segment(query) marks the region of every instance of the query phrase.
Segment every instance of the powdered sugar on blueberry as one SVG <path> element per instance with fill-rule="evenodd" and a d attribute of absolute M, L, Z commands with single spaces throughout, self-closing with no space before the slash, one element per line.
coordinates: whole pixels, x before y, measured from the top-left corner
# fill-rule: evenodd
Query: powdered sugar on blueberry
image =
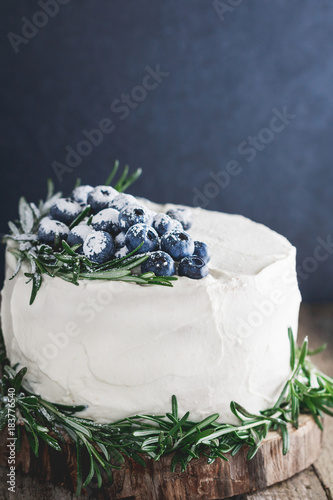
<path fill-rule="evenodd" d="M 95 231 L 93 230 L 88 236 L 85 240 L 83 246 L 83 252 L 86 257 L 92 261 L 101 264 L 111 260 L 114 255 L 115 251 L 115 247 L 114 242 L 110 234 L 103 231 Z"/>
<path fill-rule="evenodd" d="M 72 191 L 71 198 L 58 198 L 51 207 L 49 217 L 41 221 L 38 234 L 40 242 L 55 247 L 64 239 L 79 254 L 83 254 L 94 263 L 103 263 L 125 257 L 130 253 L 137 255 L 150 255 L 141 267 L 141 272 L 154 272 L 156 276 L 171 276 L 177 273 L 196 280 L 207 275 L 210 256 L 209 248 L 204 242 L 194 241 L 188 231 L 192 224 L 192 214 L 189 208 L 181 206 L 174 206 L 165 213 L 157 213 L 150 210 L 144 200 L 139 200 L 132 195 L 120 193 L 113 187 L 100 185 L 95 187 L 83 184 Z"/>

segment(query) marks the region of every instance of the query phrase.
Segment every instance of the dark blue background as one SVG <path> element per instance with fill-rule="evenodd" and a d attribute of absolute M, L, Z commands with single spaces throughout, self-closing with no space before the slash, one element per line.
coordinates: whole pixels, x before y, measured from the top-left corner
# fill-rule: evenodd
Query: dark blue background
<path fill-rule="evenodd" d="M 297 246 L 301 275 L 300 284 L 304 299 L 314 301 L 333 300 L 333 256 L 328 254 L 325 261 L 315 262 L 313 258 L 318 236 L 326 240 L 332 233 L 333 130 L 332 87 L 333 83 L 332 42 L 333 5 L 331 1 L 301 0 L 278 0 L 274 2 L 227 0 L 219 3 L 219 15 L 212 1 L 168 2 L 95 0 L 69 0 L 26 44 L 20 43 L 16 54 L 7 36 L 10 32 L 20 35 L 24 24 L 23 15 L 29 20 L 42 8 L 34 1 L 2 2 L 1 9 L 1 136 L 0 231 L 5 233 L 7 220 L 16 216 L 18 197 L 23 193 L 31 201 L 44 195 L 47 177 L 54 177 L 57 187 L 68 193 L 78 175 L 87 183 L 102 183 L 116 158 L 134 168 L 142 166 L 145 173 L 132 191 L 155 200 L 193 204 L 195 188 L 203 193 L 211 179 L 210 173 L 223 171 L 230 160 L 237 160 L 242 170 L 208 202 L 208 208 L 243 214 L 284 234 Z M 65 173 L 59 183 L 51 166 L 54 161 L 65 162 L 66 146 L 74 147 L 83 139 L 82 130 L 95 128 L 103 118 L 112 119 L 115 129 L 70 173 Z M 274 107 L 281 111 L 284 105 L 295 117 L 282 131 L 274 135 L 266 145 L 250 163 L 238 150 L 239 145 L 270 125 Z M 143 83 L 147 67 L 157 67 L 170 74 L 122 120 L 122 113 L 110 111 L 110 103 L 124 95 L 141 91 L 133 88 Z"/>

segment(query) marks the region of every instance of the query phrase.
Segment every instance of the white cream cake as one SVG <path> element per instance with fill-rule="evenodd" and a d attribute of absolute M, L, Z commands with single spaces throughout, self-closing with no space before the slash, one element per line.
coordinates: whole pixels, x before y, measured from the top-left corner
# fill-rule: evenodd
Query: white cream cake
<path fill-rule="evenodd" d="M 7 353 L 11 363 L 28 367 L 27 379 L 33 391 L 49 401 L 64 404 L 84 404 L 88 407 L 81 415 L 99 422 L 108 422 L 138 414 L 164 414 L 170 410 L 172 394 L 177 396 L 180 415 L 190 410 L 190 420 L 197 421 L 213 413 L 220 413 L 219 422 L 239 423 L 230 410 L 230 402 L 234 400 L 251 412 L 256 413 L 273 405 L 290 373 L 288 327 L 292 328 L 296 338 L 300 300 L 295 268 L 295 248 L 282 236 L 262 225 L 240 216 L 192 208 L 193 225 L 190 232 L 193 239 L 207 242 L 212 252 L 208 276 L 198 281 L 179 276 L 173 287 L 145 286 L 125 282 L 80 280 L 78 287 L 59 278 L 44 276 L 42 285 L 33 304 L 29 305 L 30 287 L 24 274 L 24 265 L 16 278 L 10 281 L 16 266 L 16 257 L 6 251 L 6 277 L 2 293 L 1 319 Z M 150 210 L 165 212 L 174 205 L 158 205 L 145 201 Z"/>

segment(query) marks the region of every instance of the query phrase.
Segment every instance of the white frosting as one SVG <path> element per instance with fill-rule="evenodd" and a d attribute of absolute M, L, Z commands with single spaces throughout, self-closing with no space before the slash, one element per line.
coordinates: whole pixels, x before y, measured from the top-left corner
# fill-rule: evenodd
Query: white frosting
<path fill-rule="evenodd" d="M 300 298 L 295 271 L 295 248 L 283 237 L 263 226 L 240 216 L 207 211 L 197 208 L 192 210 L 193 226 L 189 231 L 193 239 L 206 242 L 211 248 L 210 274 L 200 281 L 179 277 L 172 288 L 159 286 L 141 286 L 131 283 L 83 280 L 78 287 L 61 279 L 44 276 L 42 286 L 33 305 L 29 305 L 30 288 L 22 272 L 12 281 L 8 280 L 16 266 L 14 257 L 7 253 L 7 273 L 3 291 L 2 322 L 8 355 L 11 361 L 28 367 L 28 379 L 33 390 L 48 400 L 65 404 L 88 404 L 88 409 L 81 415 L 100 421 L 110 421 L 139 413 L 163 414 L 170 410 L 172 393 L 177 396 L 181 414 L 189 410 L 194 421 L 216 412 L 220 413 L 220 421 L 238 423 L 230 411 L 230 401 L 235 400 L 252 412 L 258 412 L 274 404 L 289 373 L 289 344 L 287 330 L 290 325 L 296 337 Z M 166 211 L 174 205 L 161 206 L 145 202 L 152 211 Z"/>

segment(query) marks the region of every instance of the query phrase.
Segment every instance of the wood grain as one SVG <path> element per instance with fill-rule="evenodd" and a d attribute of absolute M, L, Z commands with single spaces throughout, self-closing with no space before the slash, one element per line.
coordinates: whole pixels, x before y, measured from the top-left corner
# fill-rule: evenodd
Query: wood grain
<path fill-rule="evenodd" d="M 327 418 L 325 424 L 324 434 L 323 441 L 324 445 L 322 453 L 314 464 L 313 468 L 325 491 L 326 495 L 329 500 L 333 500 L 333 419 Z"/>
<path fill-rule="evenodd" d="M 283 457 L 281 436 L 276 432 L 270 432 L 252 461 L 246 459 L 247 449 L 242 450 L 236 457 L 231 457 L 229 463 L 219 459 L 209 466 L 203 457 L 190 463 L 186 472 L 170 473 L 171 457 L 166 457 L 160 461 L 146 460 L 147 467 L 143 468 L 131 459 L 127 459 L 123 467 L 114 471 L 114 481 L 112 485 L 104 488 L 104 492 L 98 496 L 102 499 L 107 491 L 108 498 L 121 499 L 132 497 L 139 500 L 166 500 L 171 498 L 198 500 L 202 498 L 212 499 L 217 498 L 224 498 L 265 487 L 288 478 L 310 466 L 318 458 L 321 448 L 321 432 L 310 416 L 301 415 L 300 424 L 297 430 L 290 426 L 290 449 L 287 455 Z M 21 449 L 17 456 L 17 467 L 24 472 L 58 483 L 63 483 L 75 492 L 76 480 L 75 447 L 69 443 L 61 455 L 42 445 L 39 460 L 32 453 L 28 441 L 24 438 Z M 0 435 L 0 449 L 5 450 L 7 433 Z M 0 463 L 4 466 L 7 460 L 6 452 L 0 455 Z"/>
<path fill-rule="evenodd" d="M 315 473 L 312 469 L 308 469 L 301 474 L 297 475 L 286 482 L 281 483 L 258 493 L 254 494 L 245 495 L 246 500 L 297 500 L 301 499 L 316 500 L 327 500 L 325 493 Z"/>
<path fill-rule="evenodd" d="M 242 450 L 237 456 L 231 457 L 229 463 L 218 458 L 212 465 L 208 465 L 204 457 L 190 463 L 186 472 L 171 473 L 171 456 L 156 462 L 152 460 L 145 460 L 148 467 L 144 468 L 128 458 L 122 468 L 114 471 L 114 483 L 103 490 L 108 492 L 109 498 L 122 499 L 130 497 L 147 500 L 166 500 L 172 498 L 186 499 L 190 498 L 194 500 L 205 498 L 209 499 L 224 498 L 265 487 L 288 478 L 310 466 L 318 458 L 321 448 L 322 433 L 310 416 L 301 415 L 298 430 L 290 427 L 290 451 L 285 457 L 282 453 L 282 439 L 278 432 L 270 432 L 252 461 L 246 459 L 247 449 Z M 21 451 L 17 455 L 17 467 L 24 472 L 58 483 L 64 484 L 74 492 L 76 488 L 76 456 L 74 446 L 69 442 L 61 455 L 42 444 L 39 460 L 34 456 L 27 440 L 23 439 Z M 6 432 L 0 436 L 0 449 L 6 450 Z M 3 452 L 0 456 L 0 464 L 6 466 L 7 454 Z"/>

